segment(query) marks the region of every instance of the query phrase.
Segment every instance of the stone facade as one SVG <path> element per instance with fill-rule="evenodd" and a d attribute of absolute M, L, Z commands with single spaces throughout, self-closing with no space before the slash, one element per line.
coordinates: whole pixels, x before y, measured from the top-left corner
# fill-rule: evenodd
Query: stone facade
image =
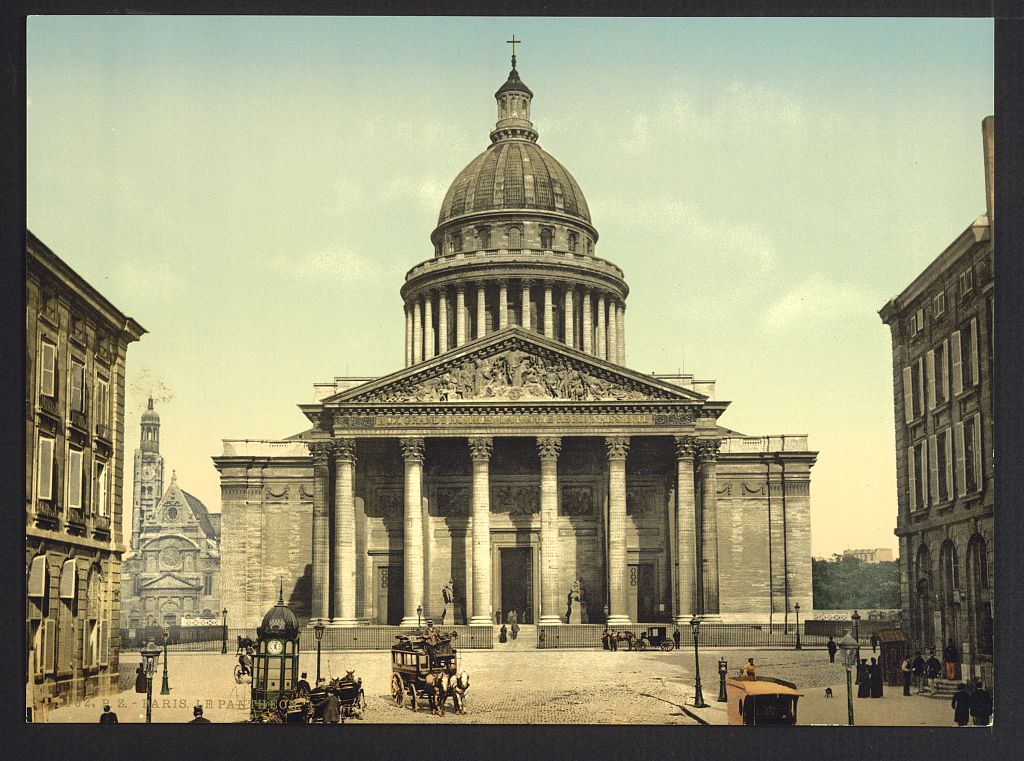
<path fill-rule="evenodd" d="M 459 624 L 490 625 L 514 608 L 521 623 L 604 622 L 687 622 L 695 612 L 722 621 L 781 622 L 796 603 L 811 611 L 810 470 L 817 458 L 804 436 L 746 437 L 717 424 L 729 403 L 714 400 L 714 381 L 635 372 L 625 365 L 625 300 L 629 292 L 621 268 L 594 255 L 598 235 L 579 187 L 565 168 L 535 145 L 538 136 L 529 117 L 532 97 L 512 63 L 509 79 L 496 94 L 499 117 L 488 148 L 452 184 L 431 239 L 435 256 L 410 270 L 401 291 L 405 304 L 406 367 L 381 378 L 340 378 L 315 385 L 314 403 L 300 405 L 312 427 L 284 441 L 227 441 L 214 462 L 221 474 L 224 518 L 222 556 L 228 626 L 254 626 L 274 598 L 281 575 L 292 607 L 304 621 L 322 619 L 334 627 L 367 624 L 413 625 L 425 618 Z M 268 495 L 287 488 L 288 499 L 275 504 Z M 450 582 L 453 600 L 446 605 L 441 593 Z"/>
<path fill-rule="evenodd" d="M 136 321 L 125 316 L 28 231 L 27 253 L 25 491 L 27 603 L 26 607 L 27 669 L 26 703 L 37 720 L 51 708 L 67 702 L 116 691 L 118 682 L 125 368 L 127 347 L 146 332 Z"/>
<path fill-rule="evenodd" d="M 975 221 L 899 295 L 888 302 L 879 313 L 892 334 L 899 542 L 902 609 L 906 624 L 919 648 L 940 648 L 951 638 L 971 661 L 971 669 L 991 683 L 992 623 L 994 614 L 993 571 L 994 440 L 993 435 L 994 264 L 992 198 L 992 116 L 983 121 L 988 212 Z"/>

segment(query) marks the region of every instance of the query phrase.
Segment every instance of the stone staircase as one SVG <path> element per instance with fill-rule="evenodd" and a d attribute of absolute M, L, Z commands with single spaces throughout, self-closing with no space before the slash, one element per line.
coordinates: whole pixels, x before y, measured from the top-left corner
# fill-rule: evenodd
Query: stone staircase
<path fill-rule="evenodd" d="M 925 693 L 930 697 L 950 701 L 957 688 L 962 682 L 955 680 L 940 679 L 931 680 L 929 688 L 931 692 Z"/>
<path fill-rule="evenodd" d="M 493 636 L 493 647 L 495 651 L 520 651 L 535 650 L 537 647 L 537 625 L 520 625 L 517 638 L 513 640 L 510 631 L 508 633 L 508 641 L 504 643 L 499 642 L 499 638 L 500 626 L 495 626 Z"/>

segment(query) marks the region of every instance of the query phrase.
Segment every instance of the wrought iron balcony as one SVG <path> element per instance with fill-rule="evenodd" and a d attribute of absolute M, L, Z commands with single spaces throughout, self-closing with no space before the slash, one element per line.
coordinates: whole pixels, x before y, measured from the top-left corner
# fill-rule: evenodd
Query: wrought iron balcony
<path fill-rule="evenodd" d="M 38 399 L 38 410 L 58 421 L 61 419 L 61 412 L 58 407 L 57 398 L 50 396 L 41 395 Z"/>
<path fill-rule="evenodd" d="M 110 426 L 103 423 L 97 423 L 95 427 L 95 434 L 97 438 L 109 443 L 112 441 L 112 435 Z"/>
<path fill-rule="evenodd" d="M 88 433 L 88 416 L 84 411 L 76 410 L 71 410 L 70 417 L 70 422 L 71 426 L 85 433 Z"/>
<path fill-rule="evenodd" d="M 79 508 L 69 508 L 67 511 L 66 525 L 70 528 L 75 528 L 84 530 L 85 526 L 85 514 L 83 509 Z"/>
<path fill-rule="evenodd" d="M 95 515 L 93 518 L 93 529 L 94 533 L 109 536 L 111 529 L 111 520 L 109 516 L 103 516 Z"/>
<path fill-rule="evenodd" d="M 60 517 L 60 513 L 55 500 L 36 500 L 35 507 L 35 518 L 38 523 L 55 526 L 59 523 Z"/>

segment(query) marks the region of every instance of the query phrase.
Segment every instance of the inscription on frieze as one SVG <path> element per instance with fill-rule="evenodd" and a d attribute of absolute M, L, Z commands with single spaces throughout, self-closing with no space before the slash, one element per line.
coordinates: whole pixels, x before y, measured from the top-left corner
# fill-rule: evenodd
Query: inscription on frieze
<path fill-rule="evenodd" d="M 491 488 L 491 512 L 506 513 L 512 515 L 527 515 L 539 512 L 539 488 L 535 486 L 496 486 Z"/>
<path fill-rule="evenodd" d="M 593 489 L 588 486 L 562 486 L 560 514 L 568 516 L 584 516 L 593 514 Z"/>
<path fill-rule="evenodd" d="M 563 413 L 539 413 L 447 414 L 439 412 L 438 414 L 409 414 L 405 415 L 389 414 L 339 416 L 336 420 L 338 430 L 349 430 L 375 428 L 421 428 L 487 426 L 587 425 L 591 426 L 610 425 L 622 425 L 680 427 L 693 423 L 693 415 L 689 413 L 660 414 L 638 413 L 614 413 L 586 412 L 581 414 Z"/>

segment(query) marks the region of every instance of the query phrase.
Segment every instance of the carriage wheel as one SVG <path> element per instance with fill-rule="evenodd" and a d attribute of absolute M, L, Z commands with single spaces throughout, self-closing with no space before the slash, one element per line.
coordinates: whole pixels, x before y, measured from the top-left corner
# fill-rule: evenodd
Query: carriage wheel
<path fill-rule="evenodd" d="M 397 707 L 403 707 L 404 699 L 405 686 L 401 677 L 399 674 L 393 674 L 391 685 L 391 690 L 393 699 Z"/>
<path fill-rule="evenodd" d="M 646 639 L 639 639 L 634 641 L 633 648 L 638 651 L 643 651 L 647 648 L 647 643 Z"/>
<path fill-rule="evenodd" d="M 418 711 L 419 703 L 419 697 L 415 685 L 410 685 L 410 694 L 411 708 L 414 712 Z"/>
<path fill-rule="evenodd" d="M 675 650 L 674 641 L 665 639 L 661 644 L 661 649 L 666 652 Z"/>

